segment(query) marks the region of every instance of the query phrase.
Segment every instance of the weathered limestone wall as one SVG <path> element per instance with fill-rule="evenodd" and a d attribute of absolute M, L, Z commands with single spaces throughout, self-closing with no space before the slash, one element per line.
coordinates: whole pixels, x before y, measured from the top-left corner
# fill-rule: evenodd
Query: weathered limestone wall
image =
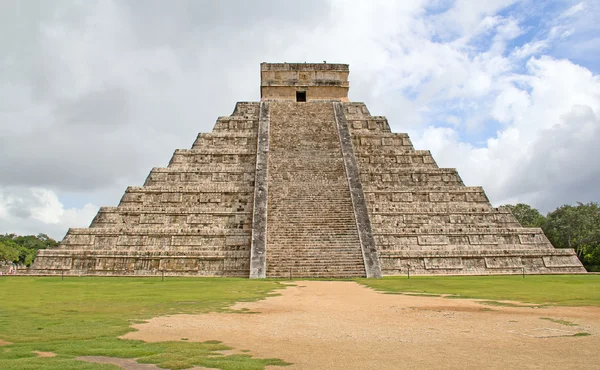
<path fill-rule="evenodd" d="M 381 268 L 384 275 L 406 274 L 410 268 L 411 273 L 424 275 L 447 274 L 508 274 L 521 273 L 524 269 L 526 273 L 576 273 L 586 272 L 572 250 L 555 250 L 539 228 L 522 228 L 508 210 L 492 208 L 482 187 L 465 186 L 455 169 L 438 167 L 429 151 L 415 150 L 407 134 L 392 134 L 385 117 L 371 116 L 365 105 L 361 103 L 345 103 L 344 111 L 353 139 L 354 150 L 359 164 L 363 189 L 368 205 L 372 229 L 380 258 Z"/>
<path fill-rule="evenodd" d="M 348 102 L 348 89 L 344 88 L 324 86 L 298 86 L 300 87 L 286 86 L 277 87 L 267 86 L 262 88 L 263 97 L 262 100 L 265 101 L 269 100 L 274 101 L 296 101 L 296 91 L 305 91 L 307 96 L 307 101 L 311 102 L 314 101 L 326 101 L 330 100 L 344 102 Z"/>
<path fill-rule="evenodd" d="M 102 207 L 88 229 L 70 229 L 59 248 L 41 251 L 30 272 L 40 274 L 59 274 L 63 271 L 68 274 L 123 275 L 154 275 L 158 274 L 210 276 L 248 276 L 250 257 L 259 103 L 238 103 L 232 116 L 219 118 L 212 133 L 199 135 L 191 149 L 175 151 L 168 167 L 153 169 L 142 187 L 128 187 L 117 207 Z"/>
<path fill-rule="evenodd" d="M 296 101 L 296 91 L 302 91 L 306 92 L 307 101 L 329 100 L 330 101 L 348 101 L 348 93 L 349 85 L 348 78 L 349 72 L 348 65 L 344 64 L 310 63 L 261 63 L 261 100 L 281 100 Z"/>

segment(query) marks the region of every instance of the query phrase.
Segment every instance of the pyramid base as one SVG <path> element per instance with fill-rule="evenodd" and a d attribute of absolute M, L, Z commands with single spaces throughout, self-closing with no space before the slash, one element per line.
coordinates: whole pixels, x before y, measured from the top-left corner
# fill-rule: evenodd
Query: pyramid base
<path fill-rule="evenodd" d="M 179 276 L 202 277 L 249 277 L 249 257 L 232 259 L 224 255 L 187 252 L 185 254 L 173 252 L 122 251 L 106 250 L 83 251 L 71 250 L 43 250 L 34 264 L 24 273 L 30 275 L 71 275 L 78 276 L 85 275 L 108 276 Z M 247 263 L 240 263 L 240 260 L 247 260 Z"/>
<path fill-rule="evenodd" d="M 572 274 L 587 273 L 572 249 L 545 249 L 543 250 L 492 250 L 470 251 L 438 251 L 434 252 L 418 251 L 386 253 L 380 256 L 382 271 L 383 275 L 391 276 L 398 275 L 408 275 L 409 271 L 411 275 L 498 275 L 529 274 Z"/>
<path fill-rule="evenodd" d="M 94 250 L 43 250 L 33 266 L 22 273 L 30 275 L 63 275 L 80 276 L 85 275 L 108 276 L 163 276 L 216 277 L 249 277 L 249 257 L 239 256 L 234 260 L 224 255 L 188 252 L 184 254 L 175 252 Z M 507 250 L 459 251 L 401 251 L 382 253 L 380 257 L 382 272 L 384 276 L 412 275 L 497 275 L 534 274 L 578 274 L 587 272 L 572 249 Z M 345 276 L 343 271 L 337 269 L 329 276 L 305 276 L 296 270 L 294 277 L 313 277 L 332 278 Z M 356 275 L 352 272 L 348 277 Z"/>

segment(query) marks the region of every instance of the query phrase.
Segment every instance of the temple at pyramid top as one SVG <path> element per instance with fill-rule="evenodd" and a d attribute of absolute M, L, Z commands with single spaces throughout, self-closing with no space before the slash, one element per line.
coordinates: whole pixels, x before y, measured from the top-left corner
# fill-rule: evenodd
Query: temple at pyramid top
<path fill-rule="evenodd" d="M 348 102 L 349 78 L 349 66 L 345 64 L 330 64 L 325 63 L 261 63 L 261 100 L 266 101 L 270 100 L 303 102 L 312 101 L 335 101 Z"/>
<path fill-rule="evenodd" d="M 522 227 L 508 209 L 492 207 L 482 187 L 465 185 L 455 168 L 439 168 L 430 151 L 414 148 L 407 133 L 393 133 L 385 116 L 371 115 L 365 103 L 348 101 L 348 65 L 323 63 L 261 63 L 261 101 L 237 102 L 232 115 L 218 117 L 211 133 L 199 133 L 190 149 L 176 149 L 166 167 L 153 167 L 142 186 L 129 186 L 116 206 L 101 207 L 89 228 L 71 228 L 58 248 L 42 250 L 28 272 L 32 274 L 110 275 L 233 276 L 254 278 L 321 277 L 360 277 L 377 278 L 383 275 L 475 275 L 586 273 L 573 249 L 554 249 L 540 228 Z"/>

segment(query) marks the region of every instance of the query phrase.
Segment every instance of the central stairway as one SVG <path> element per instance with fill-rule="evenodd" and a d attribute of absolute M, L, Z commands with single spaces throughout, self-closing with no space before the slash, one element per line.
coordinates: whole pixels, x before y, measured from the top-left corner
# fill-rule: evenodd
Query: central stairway
<path fill-rule="evenodd" d="M 357 228 L 332 103 L 322 102 L 299 103 L 295 102 L 271 102 L 270 107 L 270 129 L 268 179 L 269 196 L 268 201 L 267 255 L 267 277 L 324 277 L 348 277 L 365 276 L 365 270 Z"/>

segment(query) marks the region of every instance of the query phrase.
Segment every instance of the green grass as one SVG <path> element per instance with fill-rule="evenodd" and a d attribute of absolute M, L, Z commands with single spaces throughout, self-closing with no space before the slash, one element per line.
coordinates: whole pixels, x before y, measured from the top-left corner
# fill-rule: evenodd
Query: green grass
<path fill-rule="evenodd" d="M 268 365 L 286 365 L 283 361 L 276 359 L 261 359 L 246 355 L 223 355 L 215 351 L 231 349 L 216 341 L 197 343 L 186 341 L 147 343 L 140 341 L 117 339 L 122 335 L 130 331 L 130 324 L 161 315 L 181 313 L 229 312 L 228 307 L 235 302 L 262 299 L 282 287 L 277 281 L 218 278 L 168 278 L 163 282 L 158 278 L 116 278 L 68 277 L 63 281 L 58 277 L 1 277 L 0 282 L 0 339 L 14 343 L 0 348 L 0 369 L 117 369 L 117 366 L 88 363 L 73 359 L 77 356 L 105 356 L 127 358 L 138 358 L 141 363 L 151 363 L 167 369 L 184 369 L 195 365 L 223 369 L 262 369 Z M 51 358 L 40 358 L 31 351 L 43 351 L 54 352 L 58 356 Z"/>
<path fill-rule="evenodd" d="M 555 319 L 547 317 L 542 317 L 539 319 L 552 322 L 563 325 L 568 326 L 579 326 L 578 324 L 565 320 L 559 319 Z"/>
<path fill-rule="evenodd" d="M 217 278 L 168 278 L 163 282 L 158 278 L 114 278 L 70 277 L 62 281 L 57 277 L 5 277 L 0 278 L 0 339 L 13 343 L 0 348 L 0 369 L 118 369 L 114 366 L 84 362 L 73 359 L 78 356 L 103 356 L 127 358 L 137 358 L 139 362 L 155 364 L 162 368 L 181 369 L 197 366 L 225 369 L 261 369 L 269 365 L 286 365 L 282 360 L 256 358 L 246 354 L 226 355 L 216 352 L 231 349 L 216 341 L 196 343 L 183 338 L 179 341 L 152 343 L 130 340 L 119 340 L 119 336 L 131 331 L 130 325 L 156 316 L 180 313 L 233 312 L 229 308 L 233 302 L 258 300 L 276 292 L 282 286 L 279 281 Z M 389 294 L 403 293 L 433 295 L 448 294 L 464 298 L 477 298 L 495 301 L 509 300 L 542 305 L 564 305 L 569 306 L 600 305 L 600 275 L 574 276 L 528 276 L 524 279 L 519 276 L 431 277 L 388 277 L 376 280 L 356 279 L 361 283 Z M 39 358 L 33 351 L 54 352 L 58 356 L 51 358 Z M 577 333 L 582 336 L 588 333 Z"/>
<path fill-rule="evenodd" d="M 592 334 L 585 332 L 580 332 L 573 335 L 575 337 L 582 337 L 589 336 Z"/>
<path fill-rule="evenodd" d="M 499 301 L 489 300 L 485 300 L 480 302 L 482 303 L 482 304 L 494 306 L 509 307 L 529 307 L 536 308 L 543 307 L 546 305 L 526 305 L 521 303 L 517 304 L 509 302 Z M 455 296 L 451 297 L 447 297 L 450 298 L 463 298 L 459 296 L 453 297 Z"/>
<path fill-rule="evenodd" d="M 580 306 L 600 306 L 600 275 L 537 275 L 524 277 L 518 276 L 452 276 L 436 277 L 432 276 L 422 277 L 386 277 L 382 279 L 357 279 L 358 282 L 374 289 L 388 293 L 405 293 L 450 294 L 462 298 L 486 299 L 496 301 L 515 301 L 543 305 Z"/>

